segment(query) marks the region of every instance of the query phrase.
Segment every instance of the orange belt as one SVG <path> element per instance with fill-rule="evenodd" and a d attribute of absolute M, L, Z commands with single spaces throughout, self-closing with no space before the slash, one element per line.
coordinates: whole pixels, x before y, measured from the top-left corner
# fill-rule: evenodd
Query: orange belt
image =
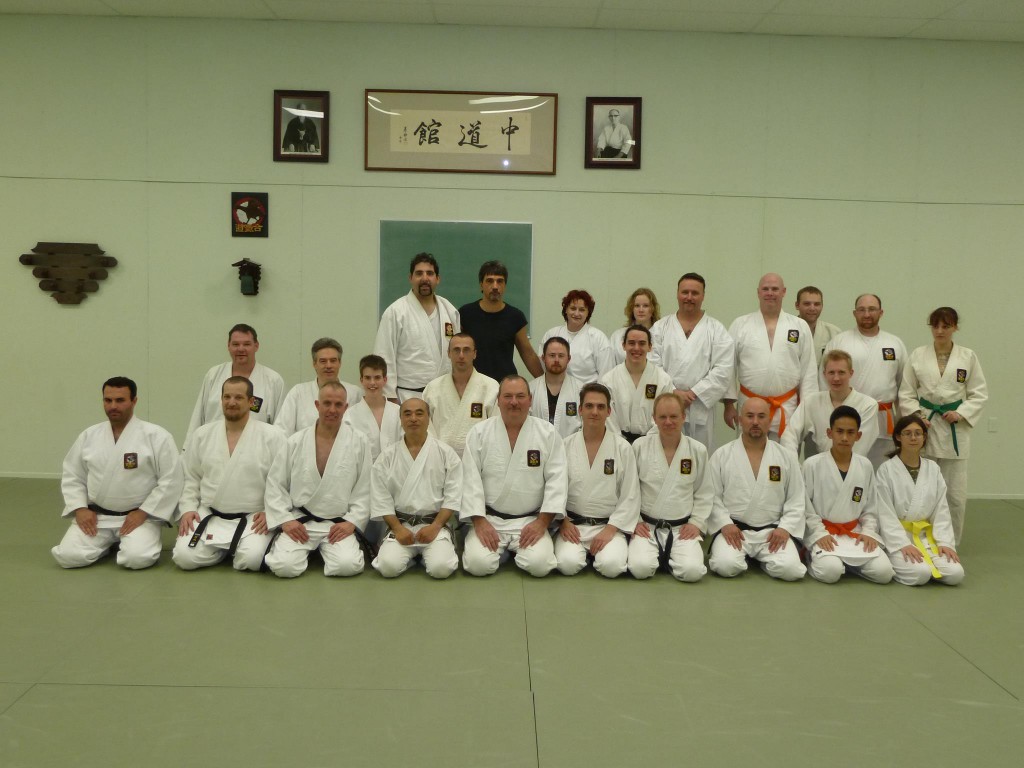
<path fill-rule="evenodd" d="M 887 422 L 887 434 L 892 437 L 894 430 L 894 426 L 893 411 L 895 403 L 893 402 L 880 402 L 879 400 L 878 405 L 879 410 L 886 412 Z"/>
<path fill-rule="evenodd" d="M 787 392 L 777 396 L 768 396 L 755 393 L 744 386 L 739 387 L 743 394 L 749 398 L 754 397 L 765 400 L 770 405 L 769 420 L 769 425 L 774 418 L 775 413 L 781 409 L 779 434 L 780 438 L 784 432 L 786 424 L 785 413 L 783 406 L 784 403 L 798 394 L 798 386 Z"/>
<path fill-rule="evenodd" d="M 837 523 L 823 518 L 822 521 L 826 529 L 831 535 L 836 536 L 846 535 L 857 540 L 858 536 L 852 532 L 859 523 L 859 518 L 845 523 Z"/>

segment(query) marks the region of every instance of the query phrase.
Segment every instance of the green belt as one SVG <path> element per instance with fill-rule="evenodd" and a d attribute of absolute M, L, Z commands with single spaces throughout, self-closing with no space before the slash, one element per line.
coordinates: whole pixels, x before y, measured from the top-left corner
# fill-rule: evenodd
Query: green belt
<path fill-rule="evenodd" d="M 962 404 L 963 400 L 958 400 L 954 402 L 938 405 L 934 404 L 923 398 L 919 398 L 919 403 L 922 409 L 930 411 L 928 418 L 930 422 L 935 415 L 940 415 L 954 411 Z M 957 456 L 959 456 L 958 444 L 955 423 L 950 423 L 951 432 L 954 450 Z"/>

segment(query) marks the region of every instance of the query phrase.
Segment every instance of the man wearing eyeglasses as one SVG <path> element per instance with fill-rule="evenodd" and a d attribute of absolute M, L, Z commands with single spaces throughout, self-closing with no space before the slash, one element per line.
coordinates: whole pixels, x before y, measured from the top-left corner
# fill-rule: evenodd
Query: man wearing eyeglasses
<path fill-rule="evenodd" d="M 620 110 L 613 108 L 609 112 L 608 121 L 603 128 L 598 138 L 596 154 L 598 158 L 607 159 L 627 159 L 633 144 L 629 129 L 621 120 Z"/>

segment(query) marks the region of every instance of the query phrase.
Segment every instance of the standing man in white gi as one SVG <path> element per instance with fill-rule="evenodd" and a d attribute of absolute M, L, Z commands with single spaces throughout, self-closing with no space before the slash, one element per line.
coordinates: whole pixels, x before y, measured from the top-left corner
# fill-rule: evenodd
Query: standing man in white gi
<path fill-rule="evenodd" d="M 137 403 L 137 384 L 127 377 L 112 377 L 101 387 L 103 407 L 108 420 L 82 431 L 63 461 L 61 488 L 65 504 L 62 516 L 74 519 L 60 544 L 50 550 L 60 567 L 73 568 L 91 565 L 105 555 L 115 543 L 119 543 L 116 564 L 129 569 L 143 569 L 157 563 L 161 550 L 160 526 L 173 518 L 183 482 L 179 452 L 172 436 L 162 427 L 134 418 L 134 409 Z"/>
<path fill-rule="evenodd" d="M 716 403 L 725 396 L 734 376 L 735 355 L 734 342 L 722 323 L 703 311 L 706 281 L 699 274 L 691 272 L 683 275 L 677 283 L 678 312 L 661 319 L 651 327 L 652 343 L 651 361 L 661 366 L 672 379 L 677 393 L 683 398 L 688 410 L 684 427 L 686 434 L 695 438 L 711 451 L 714 445 L 714 415 Z"/>
<path fill-rule="evenodd" d="M 185 483 L 179 504 L 180 511 L 179 534 L 172 552 L 172 559 L 182 570 L 192 570 L 213 565 L 229 558 L 236 571 L 259 571 L 270 540 L 264 509 L 266 478 L 272 462 L 285 443 L 286 437 L 279 427 L 253 419 L 250 407 L 253 395 L 252 383 L 243 377 L 231 377 L 221 386 L 223 419 L 199 427 L 186 441 L 183 457 Z"/>
<path fill-rule="evenodd" d="M 758 397 L 769 404 L 769 432 L 777 440 L 784 432 L 789 419 L 799 403 L 810 394 L 819 390 L 814 350 L 809 327 L 804 321 L 781 310 L 786 291 L 782 277 L 774 273 L 767 273 L 759 281 L 757 292 L 760 307 L 758 311 L 737 318 L 728 330 L 735 342 L 735 373 L 725 397 L 724 417 L 726 425 L 733 429 L 737 427 L 739 410 L 745 397 Z"/>
<path fill-rule="evenodd" d="M 553 544 L 548 528 L 552 522 L 564 517 L 567 497 L 567 472 L 564 446 L 556 430 L 548 423 L 529 415 L 530 399 L 528 384 L 523 377 L 507 376 L 501 383 L 498 398 L 500 417 L 487 420 L 470 430 L 463 456 L 463 497 L 460 519 L 472 525 L 466 536 L 462 567 L 471 575 L 482 576 L 493 574 L 510 551 L 514 552 L 516 565 L 536 577 L 546 576 L 556 565 Z"/>
<path fill-rule="evenodd" d="M 325 576 L 351 576 L 361 573 L 365 565 L 363 531 L 369 518 L 370 494 L 370 451 L 366 436 L 342 423 L 347 406 L 347 392 L 340 382 L 327 382 L 320 389 L 316 404 L 319 417 L 315 424 L 291 436 L 275 458 L 268 476 L 265 503 L 268 529 L 281 529 L 266 557 L 267 566 L 278 577 L 294 579 L 306 571 L 310 551 L 318 549 L 323 559 Z"/>
<path fill-rule="evenodd" d="M 284 395 L 284 383 L 282 377 L 275 371 L 256 362 L 256 355 L 259 345 L 256 329 L 246 324 L 235 324 L 228 333 L 228 350 L 231 360 L 210 369 L 205 376 L 187 429 L 186 440 L 199 426 L 222 418 L 221 397 L 222 384 L 230 377 L 237 376 L 244 377 L 251 381 L 254 389 L 252 410 L 257 420 L 269 423 L 275 423 Z"/>
<path fill-rule="evenodd" d="M 384 449 L 371 470 L 371 518 L 385 522 L 390 531 L 384 538 L 371 566 L 386 578 L 397 577 L 406 571 L 417 557 L 421 556 L 427 574 L 436 579 L 448 578 L 457 568 L 458 562 L 452 531 L 446 524 L 460 510 L 462 498 L 462 463 L 453 449 L 428 434 L 430 406 L 420 398 L 408 397 L 401 404 L 401 422 L 404 435 L 400 441 Z"/>
<path fill-rule="evenodd" d="M 611 410 L 611 394 L 602 383 L 587 383 L 581 391 L 582 430 L 564 439 L 568 471 L 568 488 L 566 516 L 562 519 L 554 547 L 558 570 L 564 575 L 573 576 L 584 568 L 590 554 L 596 571 L 607 578 L 614 578 L 625 572 L 627 567 L 627 541 L 624 532 L 633 532 L 639 520 L 640 494 L 635 457 L 628 442 L 607 426 Z"/>
<path fill-rule="evenodd" d="M 641 325 L 631 325 L 623 336 L 623 347 L 626 357 L 625 362 L 618 365 L 602 377 L 600 382 L 611 391 L 612 424 L 630 444 L 648 432 L 654 425 L 653 408 L 656 398 L 666 392 L 674 391 L 674 381 L 659 365 L 648 360 L 652 336 L 651 331 Z"/>
<path fill-rule="evenodd" d="M 323 337 L 314 342 L 311 349 L 313 368 L 316 374 L 316 379 L 295 385 L 288 393 L 281 407 L 275 423 L 282 428 L 287 437 L 314 424 L 319 416 L 315 405 L 320 389 L 325 383 L 337 381 L 342 363 L 342 348 L 340 343 L 333 338 Z M 363 397 L 360 388 L 348 382 L 340 382 L 346 390 L 349 406 L 355 405 Z"/>
<path fill-rule="evenodd" d="M 853 314 L 858 327 L 841 333 L 828 343 L 826 351 L 837 349 L 845 351 L 851 356 L 854 372 L 851 383 L 855 390 L 875 399 L 879 409 L 877 438 L 866 454 L 876 469 L 888 459 L 887 454 L 894 450 L 892 436 L 895 421 L 900 415 L 898 408 L 898 392 L 908 354 L 903 343 L 896 335 L 880 330 L 880 320 L 884 314 L 880 298 L 873 294 L 863 294 L 856 299 Z"/>
<path fill-rule="evenodd" d="M 811 331 L 817 363 L 820 367 L 825 348 L 829 341 L 840 333 L 841 329 L 835 325 L 819 319 L 823 308 L 823 295 L 821 290 L 814 286 L 806 286 L 798 291 L 795 307 L 796 306 L 798 317 L 806 322 Z"/>
<path fill-rule="evenodd" d="M 761 398 L 750 396 L 741 405 L 739 418 L 741 437 L 724 445 L 712 455 L 709 468 L 714 494 L 709 530 L 716 534 L 710 549 L 709 568 L 722 577 L 733 577 L 747 571 L 747 556 L 759 561 L 762 569 L 773 578 L 789 581 L 800 580 L 807 571 L 801 562 L 793 539 L 802 537 L 805 523 L 805 490 L 797 454 L 767 439 L 771 420 L 769 404 Z"/>
<path fill-rule="evenodd" d="M 431 433 L 451 447 L 461 456 L 464 448 L 467 434 L 471 428 L 493 414 L 498 391 L 498 382 L 476 370 L 474 364 L 477 354 L 476 344 L 472 336 L 465 332 L 457 334 L 451 339 L 448 350 L 452 373 L 442 375 L 429 383 L 423 393 L 423 399 L 430 405 Z"/>
<path fill-rule="evenodd" d="M 394 302 L 384 311 L 379 324 L 373 351 L 386 361 L 390 375 L 385 395 L 398 403 L 411 395 L 419 397 L 428 383 L 450 371 L 448 347 L 450 341 L 461 329 L 459 313 L 451 302 L 435 293 L 441 279 L 439 265 L 433 255 L 423 252 L 414 256 L 410 264 L 409 282 L 411 287 L 409 293 Z"/>
<path fill-rule="evenodd" d="M 571 360 L 570 343 L 562 337 L 554 336 L 545 341 L 542 350 L 544 373 L 533 380 L 530 384 L 531 405 L 530 415 L 546 420 L 555 427 L 562 438 L 566 437 L 578 431 L 582 427 L 579 411 L 581 383 L 567 372 Z"/>

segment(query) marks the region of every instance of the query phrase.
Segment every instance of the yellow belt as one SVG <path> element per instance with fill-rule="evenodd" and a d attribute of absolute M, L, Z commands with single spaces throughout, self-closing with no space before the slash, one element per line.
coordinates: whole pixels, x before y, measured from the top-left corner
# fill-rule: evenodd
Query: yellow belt
<path fill-rule="evenodd" d="M 916 521 L 901 521 L 902 526 L 911 534 L 914 545 L 922 554 L 925 562 L 931 567 L 932 576 L 937 579 L 941 579 L 942 575 L 935 565 L 931 555 L 938 555 L 938 546 L 932 534 L 932 523 L 926 519 Z M 922 537 L 924 532 L 927 545 Z"/>

